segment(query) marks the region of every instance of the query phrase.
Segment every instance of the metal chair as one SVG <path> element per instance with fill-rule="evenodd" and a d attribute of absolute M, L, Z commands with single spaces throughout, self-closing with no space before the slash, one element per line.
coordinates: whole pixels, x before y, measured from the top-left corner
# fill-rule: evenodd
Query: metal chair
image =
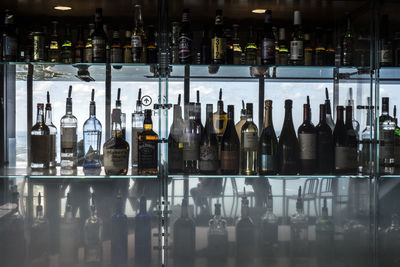
<path fill-rule="evenodd" d="M 303 188 L 302 194 L 303 202 L 307 202 L 307 216 L 311 215 L 310 214 L 310 202 L 313 201 L 314 203 L 315 215 L 318 216 L 317 201 L 317 195 L 318 191 L 319 179 L 317 178 L 307 178 L 305 182 Z M 292 200 L 297 200 L 298 195 L 290 195 L 292 196 L 287 196 L 286 205 L 286 218 L 288 215 L 289 201 Z"/>
<path fill-rule="evenodd" d="M 318 195 L 318 211 L 321 211 L 321 205 L 322 199 L 326 198 L 327 199 L 333 199 L 334 195 L 333 196 L 332 183 L 333 179 L 331 178 L 322 178 L 320 182 L 319 190 Z"/>

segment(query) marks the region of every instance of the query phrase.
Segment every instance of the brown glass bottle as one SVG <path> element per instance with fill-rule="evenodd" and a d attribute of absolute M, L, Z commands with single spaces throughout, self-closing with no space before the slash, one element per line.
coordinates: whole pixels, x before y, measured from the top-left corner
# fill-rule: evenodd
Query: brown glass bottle
<path fill-rule="evenodd" d="M 217 104 L 217 110 L 213 115 L 213 123 L 215 131 L 218 137 L 219 142 L 220 141 L 225 131 L 227 123 L 227 116 L 226 112 L 223 111 L 224 105 L 222 99 L 222 89 L 220 89 L 219 98 L 219 100 Z"/>
<path fill-rule="evenodd" d="M 157 175 L 158 157 L 158 136 L 152 129 L 152 121 L 151 117 L 152 111 L 148 109 L 145 111 L 144 130 L 138 136 L 138 175 Z"/>
<path fill-rule="evenodd" d="M 227 126 L 221 141 L 221 172 L 224 174 L 238 174 L 239 170 L 239 165 L 240 145 L 239 138 L 236 131 L 234 121 L 234 105 L 228 105 L 228 119 Z"/>

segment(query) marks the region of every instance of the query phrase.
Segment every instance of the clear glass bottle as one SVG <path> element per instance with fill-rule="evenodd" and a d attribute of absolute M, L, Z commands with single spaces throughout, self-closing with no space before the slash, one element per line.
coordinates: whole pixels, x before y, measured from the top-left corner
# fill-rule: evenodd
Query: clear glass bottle
<path fill-rule="evenodd" d="M 62 63 L 68 64 L 72 64 L 73 62 L 73 50 L 72 41 L 71 28 L 70 24 L 66 24 L 65 27 L 64 40 L 61 47 L 61 53 Z"/>
<path fill-rule="evenodd" d="M 72 266 L 78 262 L 78 243 L 80 239 L 79 236 L 79 232 L 78 225 L 77 221 L 72 212 L 71 199 L 70 193 L 68 193 L 67 196 L 66 206 L 64 216 L 60 224 L 60 243 L 59 247 L 60 251 L 59 259 L 61 266 Z"/>
<path fill-rule="evenodd" d="M 394 133 L 396 125 L 394 120 L 389 114 L 389 97 L 382 97 L 382 112 L 379 118 L 379 164 L 380 172 L 386 174 L 393 174 L 394 170 Z"/>
<path fill-rule="evenodd" d="M 241 173 L 244 175 L 253 175 L 257 174 L 258 168 L 258 129 L 253 120 L 253 103 L 246 103 L 246 122 L 243 126 L 241 130 Z"/>
<path fill-rule="evenodd" d="M 237 134 L 239 138 L 239 142 L 241 142 L 241 130 L 243 125 L 245 124 L 246 120 L 246 110 L 244 101 L 242 99 L 242 108 L 240 114 L 240 120 L 236 123 L 235 127 Z"/>
<path fill-rule="evenodd" d="M 195 117 L 195 113 L 194 109 L 195 105 L 194 103 L 189 103 L 185 111 L 186 112 L 184 124 L 183 143 L 183 151 L 184 173 L 199 173 L 199 160 L 200 152 L 199 152 L 201 136 L 201 129 L 200 125 L 196 122 Z"/>
<path fill-rule="evenodd" d="M 235 65 L 239 65 L 241 64 L 241 60 L 242 48 L 240 43 L 239 34 L 239 25 L 237 24 L 235 24 L 231 27 L 233 27 L 233 36 L 232 40 L 233 48 L 233 64 Z"/>
<path fill-rule="evenodd" d="M 30 149 L 31 161 L 30 168 L 49 168 L 50 160 L 50 149 L 51 145 L 50 138 L 50 131 L 49 127 L 45 124 L 44 115 L 44 104 L 40 103 L 37 106 L 37 120 L 36 124 L 32 127 L 31 132 L 31 147 Z"/>
<path fill-rule="evenodd" d="M 208 239 L 208 243 L 207 248 L 209 257 L 219 260 L 222 260 L 226 258 L 228 254 L 228 239 L 227 222 L 221 216 L 221 204 L 217 202 L 214 206 L 215 206 L 215 214 L 213 218 L 209 220 Z"/>
<path fill-rule="evenodd" d="M 170 174 L 183 173 L 183 133 L 184 123 L 182 117 L 182 110 L 180 104 L 181 95 L 179 94 L 178 100 L 178 104 L 174 104 L 173 117 L 173 122 L 171 126 L 170 133 L 168 139 L 168 171 Z"/>
<path fill-rule="evenodd" d="M 61 46 L 59 42 L 57 30 L 58 21 L 52 21 L 53 29 L 52 33 L 50 37 L 50 42 L 49 49 L 48 53 L 49 61 L 53 63 L 61 62 Z"/>
<path fill-rule="evenodd" d="M 135 8 L 135 13 L 134 15 L 135 19 L 134 28 L 132 32 L 131 40 L 132 52 L 132 62 L 135 63 L 139 63 L 144 62 L 144 52 L 143 54 L 145 39 L 144 41 L 145 37 L 144 25 L 143 23 L 141 5 L 137 4 L 136 4 L 134 8 Z"/>
<path fill-rule="evenodd" d="M 132 113 L 132 117 L 131 146 L 131 164 L 134 172 L 137 171 L 138 163 L 138 135 L 143 131 L 144 121 L 144 114 L 142 110 L 141 93 L 141 88 L 139 88 L 138 94 L 138 98 L 136 102 L 136 109 L 134 113 Z"/>
<path fill-rule="evenodd" d="M 138 175 L 144 175 L 148 174 L 151 175 L 156 175 L 158 172 L 158 135 L 153 131 L 152 126 L 153 126 L 151 116 L 152 118 L 152 110 L 146 108 L 145 113 L 144 124 L 144 128 L 142 132 L 138 136 Z"/>
<path fill-rule="evenodd" d="M 375 150 L 373 146 L 374 135 L 373 116 L 373 108 L 370 104 L 371 99 L 367 96 L 367 107 L 368 107 L 366 116 L 366 125 L 364 129 L 361 134 L 361 143 L 362 147 L 361 151 L 359 167 L 359 172 L 367 174 L 368 173 L 374 169 L 375 154 Z M 372 159 L 370 156 L 371 151 L 373 151 Z M 395 144 L 396 142 L 396 134 L 395 136 Z M 396 157 L 396 150 L 395 155 Z"/>
<path fill-rule="evenodd" d="M 48 127 L 49 128 L 50 140 L 50 151 L 49 156 L 50 158 L 49 163 L 49 167 L 51 168 L 55 168 L 57 164 L 57 144 L 56 140 L 57 136 L 57 129 L 52 122 L 52 108 L 50 102 L 50 95 L 48 91 L 47 92 L 47 101 L 45 111 L 45 123 Z"/>
<path fill-rule="evenodd" d="M 273 212 L 273 198 L 271 190 L 271 187 L 269 187 L 269 191 L 267 201 L 266 213 L 262 216 L 261 221 L 261 232 L 258 239 L 259 248 L 259 252 L 266 257 L 271 257 L 276 256 L 277 249 L 278 245 L 278 218 Z"/>
<path fill-rule="evenodd" d="M 84 256 L 85 266 L 89 266 L 93 267 L 101 265 L 102 260 L 103 248 L 102 244 L 103 240 L 103 221 L 97 216 L 97 212 L 94 193 L 93 192 L 91 198 L 92 202 L 90 208 L 90 217 L 86 221 L 84 227 Z"/>
<path fill-rule="evenodd" d="M 139 266 L 150 266 L 151 261 L 152 249 L 152 228 L 151 217 L 147 211 L 147 200 L 145 196 L 140 196 L 140 208 L 138 213 L 135 218 L 135 263 Z"/>
<path fill-rule="evenodd" d="M 128 220 L 127 216 L 124 212 L 124 204 L 122 201 L 120 193 L 117 196 L 115 213 L 112 215 L 111 222 L 111 266 L 125 266 L 128 262 Z"/>
<path fill-rule="evenodd" d="M 213 122 L 214 128 L 218 138 L 219 143 L 226 129 L 227 121 L 227 114 L 224 110 L 224 104 L 222 98 L 222 89 L 221 87 L 219 94 L 219 99 L 217 103 L 217 110 L 213 115 Z"/>
<path fill-rule="evenodd" d="M 96 117 L 96 105 L 94 99 L 95 94 L 95 90 L 92 89 L 91 97 L 89 118 L 85 122 L 83 126 L 84 155 L 84 161 L 83 168 L 101 168 L 100 155 L 101 144 L 102 130 L 102 126 L 100 122 Z"/>
<path fill-rule="evenodd" d="M 325 99 L 326 113 L 326 123 L 328 124 L 332 131 L 333 133 L 335 126 L 335 124 L 332 117 L 331 104 L 330 102 L 328 88 L 325 88 L 326 100 Z"/>
<path fill-rule="evenodd" d="M 236 256 L 240 262 L 247 261 L 251 260 L 254 254 L 255 250 L 255 226 L 249 214 L 249 201 L 247 198 L 245 190 L 241 202 L 241 216 L 236 224 Z"/>
<path fill-rule="evenodd" d="M 308 253 L 308 219 L 304 213 L 304 206 L 302 196 L 301 185 L 298 190 L 298 197 L 296 203 L 296 213 L 291 216 L 291 236 L 290 249 L 291 259 L 295 261 L 299 261 L 299 258 L 303 258 L 307 257 Z"/>
<path fill-rule="evenodd" d="M 245 64 L 248 65 L 257 65 L 257 50 L 256 39 L 253 26 L 250 26 L 249 29 L 248 39 L 247 43 L 245 47 L 245 55 L 246 53 Z"/>

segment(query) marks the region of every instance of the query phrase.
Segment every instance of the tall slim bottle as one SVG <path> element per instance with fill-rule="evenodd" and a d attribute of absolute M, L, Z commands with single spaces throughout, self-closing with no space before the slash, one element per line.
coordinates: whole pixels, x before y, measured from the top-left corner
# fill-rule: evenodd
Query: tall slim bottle
<path fill-rule="evenodd" d="M 56 140 L 57 134 L 57 129 L 52 122 L 52 108 L 50 102 L 50 95 L 48 91 L 47 94 L 47 99 L 45 115 L 45 123 L 48 127 L 49 128 L 50 140 L 50 150 L 49 157 L 50 155 L 49 166 L 51 168 L 55 168 L 57 163 L 57 144 Z"/>
<path fill-rule="evenodd" d="M 92 193 L 92 199 L 91 197 L 92 202 L 90 208 L 90 217 L 86 221 L 84 227 L 84 254 L 85 266 L 94 267 L 101 265 L 102 259 L 103 248 L 102 244 L 103 240 L 103 221 L 97 216 L 97 212 L 94 193 Z"/>
<path fill-rule="evenodd" d="M 178 100 L 178 104 L 175 104 L 173 110 L 173 122 L 171 126 L 170 133 L 168 139 L 168 171 L 170 174 L 183 173 L 183 131 L 184 123 L 182 117 L 182 110 L 180 104 L 181 95 L 179 94 Z"/>
<path fill-rule="evenodd" d="M 138 164 L 138 135 L 143 131 L 144 123 L 144 114 L 142 110 L 141 93 L 141 88 L 139 88 L 138 94 L 138 98 L 136 102 L 136 109 L 134 113 L 132 113 L 132 117 L 131 148 L 131 160 L 132 168 L 135 170 L 133 171 L 137 170 Z"/>
<path fill-rule="evenodd" d="M 66 206 L 63 220 L 61 221 L 60 228 L 60 246 L 59 244 L 60 251 L 60 255 L 59 259 L 62 266 L 71 266 L 78 262 L 78 250 L 79 234 L 78 225 L 77 221 L 72 212 L 71 199 L 70 193 L 67 193 L 67 199 Z"/>
<path fill-rule="evenodd" d="M 235 65 L 239 65 L 241 64 L 241 60 L 242 48 L 240 43 L 239 34 L 239 26 L 238 24 L 234 24 L 233 26 L 232 24 L 233 30 L 233 36 L 232 40 L 233 48 L 233 64 Z"/>
<path fill-rule="evenodd" d="M 122 137 L 125 141 L 126 139 L 126 114 L 121 111 L 121 101 L 120 97 L 121 93 L 121 88 L 118 88 L 118 90 L 115 108 L 120 110 L 121 117 L 120 115 L 121 123 L 121 131 Z"/>
<path fill-rule="evenodd" d="M 236 174 L 239 172 L 240 144 L 239 138 L 236 131 L 234 123 L 234 105 L 228 105 L 228 119 L 227 126 L 221 141 L 221 172 L 225 174 Z"/>
<path fill-rule="evenodd" d="M 257 50 L 256 39 L 253 26 L 249 26 L 248 39 L 247 43 L 245 47 L 245 64 L 248 65 L 257 65 Z"/>
<path fill-rule="evenodd" d="M 83 31 L 83 27 L 82 25 L 78 25 L 77 38 L 74 47 L 74 61 L 75 63 L 79 63 L 83 62 L 84 58 L 84 42 Z"/>
<path fill-rule="evenodd" d="M 106 61 L 106 52 L 107 36 L 104 30 L 103 25 L 102 8 L 97 8 L 96 10 L 95 21 L 95 28 L 93 34 L 91 35 L 92 43 L 92 62 L 95 63 L 105 63 Z"/>
<path fill-rule="evenodd" d="M 267 65 L 271 65 L 275 64 L 275 37 L 273 33 L 272 26 L 272 11 L 270 10 L 266 10 L 265 12 L 264 33 L 262 41 L 261 54 L 262 64 Z"/>
<path fill-rule="evenodd" d="M 304 207 L 302 195 L 301 187 L 300 185 L 298 192 L 298 197 L 296 203 L 296 213 L 292 215 L 290 220 L 291 224 L 291 230 L 290 255 L 293 262 L 302 260 L 307 257 L 308 251 L 308 219 L 304 213 Z"/>
<path fill-rule="evenodd" d="M 200 64 L 203 64 L 207 65 L 211 63 L 211 40 L 210 42 L 208 27 L 206 26 L 204 26 L 203 30 L 201 43 L 200 46 Z"/>
<path fill-rule="evenodd" d="M 200 159 L 199 164 L 200 172 L 204 174 L 216 174 L 219 168 L 218 149 L 218 142 L 216 134 L 214 130 L 213 123 L 213 104 L 206 104 L 206 122 L 204 130 L 202 133 L 202 137 L 200 143 Z"/>
<path fill-rule="evenodd" d="M 264 128 L 261 134 L 259 142 L 259 161 L 260 159 L 259 168 L 259 174 L 261 175 L 272 174 L 276 174 L 278 170 L 278 154 L 277 156 L 278 143 L 277 139 L 273 125 L 272 118 L 272 100 L 265 100 L 265 113 Z"/>
<path fill-rule="evenodd" d="M 244 196 L 242 197 L 241 206 L 241 216 L 236 224 L 236 255 L 239 261 L 248 260 L 252 259 L 254 254 L 255 246 L 255 227 L 253 222 L 249 215 L 249 202 L 244 191 Z"/>
<path fill-rule="evenodd" d="M 350 14 L 347 14 L 346 17 L 347 24 L 342 43 L 342 65 L 345 66 L 353 66 L 354 64 L 353 59 L 354 61 L 354 43 L 352 31 L 351 18 Z"/>
<path fill-rule="evenodd" d="M 331 129 L 327 123 L 326 118 L 326 105 L 321 103 L 320 108 L 320 119 L 319 123 L 315 128 L 317 135 L 317 173 L 322 174 L 328 174 L 332 172 L 333 156 L 334 151 L 333 150 L 333 138 Z"/>
<path fill-rule="evenodd" d="M 180 22 L 172 22 L 171 43 L 170 50 L 171 48 L 170 56 L 171 64 L 178 64 L 179 62 L 179 46 L 178 46 L 180 30 Z"/>
<path fill-rule="evenodd" d="M 113 30 L 112 34 L 112 38 L 110 50 L 110 63 L 122 63 L 123 61 L 123 51 L 118 27 L 115 27 Z"/>
<path fill-rule="evenodd" d="M 62 169 L 75 169 L 77 166 L 77 119 L 72 113 L 72 86 L 69 86 L 68 96 L 66 100 L 66 114 L 61 118 L 60 125 L 60 135 L 61 139 L 60 146 L 61 156 L 61 160 L 60 164 Z"/>
<path fill-rule="evenodd" d="M 126 215 L 123 210 L 124 205 L 120 193 L 117 196 L 115 212 L 112 216 L 111 221 L 111 265 L 117 267 L 122 266 L 126 266 L 128 261 L 128 219 Z"/>
<path fill-rule="evenodd" d="M 91 99 L 90 103 L 89 118 L 85 122 L 83 126 L 84 155 L 84 161 L 83 168 L 101 168 L 100 156 L 101 140 L 102 130 L 102 126 L 100 122 L 96 117 L 96 105 L 94 99 L 95 94 L 95 90 L 92 88 Z"/>
<path fill-rule="evenodd" d="M 371 116 L 373 113 L 372 107 L 370 101 L 371 101 L 370 97 L 367 97 L 367 105 L 368 105 L 366 121 L 366 125 L 364 129 L 361 134 L 361 143 L 362 147 L 361 152 L 359 166 L 359 171 L 366 174 L 370 172 L 374 168 L 375 164 L 375 156 L 376 152 L 372 145 L 373 145 L 374 135 L 374 130 L 372 118 Z M 396 125 L 395 136 L 395 147 L 396 148 L 396 137 L 397 139 L 396 133 L 397 127 Z M 395 165 L 396 163 L 396 156 L 398 152 L 396 154 L 396 149 L 395 149 Z M 371 150 L 373 154 L 371 159 Z M 394 111 L 394 117 L 396 112 Z"/>
<path fill-rule="evenodd" d="M 2 60 L 5 61 L 14 61 L 14 63 L 17 59 L 18 49 L 18 41 L 16 33 L 15 24 L 14 20 L 15 18 L 14 14 L 9 10 L 7 8 L 5 11 L 5 15 L 4 26 L 1 40 L 2 46 Z"/>
<path fill-rule="evenodd" d="M 145 196 L 140 197 L 140 207 L 139 212 L 136 216 L 135 221 L 135 263 L 141 266 L 149 266 L 151 262 L 152 247 L 151 242 L 152 238 L 151 229 L 152 231 L 151 216 L 147 212 L 146 201 L 147 201 Z"/>
<path fill-rule="evenodd" d="M 173 253 L 175 261 L 188 261 L 192 260 L 195 256 L 196 246 L 196 235 L 195 233 L 196 227 L 195 223 L 192 218 L 189 217 L 188 201 L 185 197 L 182 201 L 181 210 L 181 215 L 175 222 L 173 228 Z"/>
<path fill-rule="evenodd" d="M 258 129 L 253 120 L 253 103 L 246 103 L 246 122 L 243 126 L 241 130 L 241 173 L 244 175 L 253 175 L 257 174 L 258 168 Z"/>
<path fill-rule="evenodd" d="M 304 51 L 303 42 L 304 38 L 301 23 L 301 15 L 300 11 L 296 10 L 295 12 L 294 10 L 294 30 L 292 35 L 292 39 L 290 43 L 290 61 L 292 65 L 304 65 Z"/>
<path fill-rule="evenodd" d="M 279 174 L 284 175 L 293 175 L 298 174 L 300 166 L 300 162 L 299 158 L 300 150 L 299 143 L 294 129 L 292 117 L 292 100 L 285 100 L 285 115 L 284 122 L 280 136 L 278 144 L 279 168 Z"/>
<path fill-rule="evenodd" d="M 195 118 L 196 122 L 200 125 L 201 131 L 203 134 L 204 128 L 202 124 L 201 111 L 200 95 L 200 91 L 198 89 L 196 92 L 196 102 L 194 107 L 195 113 Z M 207 121 L 207 118 L 206 119 Z"/>
<path fill-rule="evenodd" d="M 307 96 L 307 104 L 304 104 L 303 115 L 303 123 L 299 126 L 298 130 L 298 134 L 300 150 L 300 156 L 299 154 L 300 162 L 300 174 L 311 174 L 315 173 L 317 165 L 317 133 L 315 128 L 311 121 L 311 108 L 309 102 L 309 96 Z"/>
<path fill-rule="evenodd" d="M 31 159 L 30 168 L 38 168 L 42 169 L 49 168 L 50 158 L 50 151 L 51 146 L 50 137 L 50 131 L 49 127 L 45 124 L 44 115 L 44 104 L 40 103 L 37 106 L 37 120 L 36 124 L 32 127 L 31 132 L 31 144 L 30 151 Z"/>
<path fill-rule="evenodd" d="M 353 128 L 355 131 L 357 136 L 357 140 L 359 137 L 360 129 L 360 125 L 358 121 L 354 118 L 355 110 L 355 106 L 353 96 L 353 91 L 351 87 L 350 87 L 348 91 L 347 106 L 351 106 L 353 111 L 352 114 L 353 114 L 352 121 Z"/>
<path fill-rule="evenodd" d="M 178 48 L 179 62 L 183 64 L 190 64 L 192 61 L 192 42 L 193 34 L 191 29 L 190 16 L 190 10 L 188 9 L 184 9 L 183 11 L 181 28 L 180 31 L 178 42 Z"/>
<path fill-rule="evenodd" d="M 215 23 L 214 30 L 214 35 L 211 40 L 211 58 L 212 64 L 223 64 L 225 60 L 225 55 L 226 45 L 225 47 L 226 40 L 223 33 L 224 26 L 223 23 L 223 17 L 222 10 L 217 8 L 216 13 Z"/>
<path fill-rule="evenodd" d="M 84 63 L 89 63 L 93 62 L 93 47 L 92 36 L 94 32 L 95 28 L 95 26 L 92 22 L 90 25 L 89 23 L 89 33 L 87 38 L 85 42 L 84 55 Z"/>
<path fill-rule="evenodd" d="M 279 62 L 276 62 L 277 65 L 285 66 L 288 65 L 289 55 L 289 50 L 290 48 L 287 43 L 286 38 L 286 32 L 285 28 L 279 28 Z"/>
<path fill-rule="evenodd" d="M 135 19 L 134 28 L 132 32 L 131 40 L 132 52 L 132 62 L 134 63 L 138 63 L 143 62 L 144 56 L 144 52 L 143 54 L 144 48 L 145 34 L 143 21 L 142 16 L 142 14 L 141 5 L 137 4 L 135 6 Z"/>
<path fill-rule="evenodd" d="M 199 124 L 195 120 L 194 103 L 189 103 L 189 107 L 186 107 L 185 113 L 187 113 L 185 117 L 184 125 L 183 142 L 183 153 L 184 173 L 199 173 L 199 163 L 201 134 L 201 128 Z"/>
<path fill-rule="evenodd" d="M 123 50 L 123 62 L 126 63 L 132 63 L 132 50 L 131 39 L 132 33 L 130 30 L 126 30 L 125 33 L 124 37 L 125 36 L 122 48 Z"/>
<path fill-rule="evenodd" d="M 152 120 L 151 115 L 152 117 L 152 110 L 146 108 L 145 112 L 145 116 L 143 124 L 143 130 L 138 136 L 138 175 L 156 175 L 158 172 L 158 135 L 153 131 L 152 126 L 153 128 Z"/>
<path fill-rule="evenodd" d="M 394 163 L 395 165 L 394 158 L 394 134 L 396 125 L 393 118 L 389 114 L 389 97 L 382 97 L 382 113 L 379 119 L 379 166 L 380 172 L 386 174 L 392 174 L 394 171 Z"/>
<path fill-rule="evenodd" d="M 217 103 L 217 110 L 213 115 L 213 123 L 215 131 L 218 137 L 218 138 L 219 143 L 225 131 L 227 123 L 227 114 L 224 110 L 224 104 L 222 98 L 222 89 L 221 87 L 219 94 L 219 99 Z"/>

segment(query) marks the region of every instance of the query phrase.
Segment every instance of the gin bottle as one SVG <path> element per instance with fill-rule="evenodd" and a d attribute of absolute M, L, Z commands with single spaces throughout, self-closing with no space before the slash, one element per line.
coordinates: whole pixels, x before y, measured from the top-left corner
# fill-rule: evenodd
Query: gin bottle
<path fill-rule="evenodd" d="M 139 87 L 138 98 L 136 102 L 136 109 L 134 113 L 132 113 L 132 123 L 131 148 L 132 146 L 131 153 L 131 160 L 132 168 L 137 170 L 138 164 L 138 135 L 143 131 L 144 123 L 144 114 L 142 110 L 141 94 L 141 90 Z"/>
<path fill-rule="evenodd" d="M 57 133 L 57 129 L 52 122 L 52 108 L 50 102 L 50 95 L 48 91 L 47 93 L 47 101 L 45 109 L 45 124 L 48 126 L 50 135 L 49 134 L 50 140 L 50 150 L 49 157 L 50 155 L 49 163 L 49 167 L 52 168 L 56 167 L 57 150 L 56 141 Z"/>
<path fill-rule="evenodd" d="M 94 193 L 92 193 L 92 202 L 90 207 L 91 211 L 90 217 L 86 220 L 84 228 L 84 254 L 85 266 L 89 266 L 94 267 L 100 265 L 102 260 L 102 247 L 103 227 L 103 223 L 101 219 L 97 217 L 97 213 Z"/>
<path fill-rule="evenodd" d="M 44 115 L 44 104 L 40 103 L 37 106 L 37 120 L 36 124 L 32 127 L 31 132 L 31 146 L 30 150 L 31 160 L 31 168 L 48 168 L 50 159 L 49 155 L 50 153 L 50 131 L 49 127 L 45 124 Z"/>

